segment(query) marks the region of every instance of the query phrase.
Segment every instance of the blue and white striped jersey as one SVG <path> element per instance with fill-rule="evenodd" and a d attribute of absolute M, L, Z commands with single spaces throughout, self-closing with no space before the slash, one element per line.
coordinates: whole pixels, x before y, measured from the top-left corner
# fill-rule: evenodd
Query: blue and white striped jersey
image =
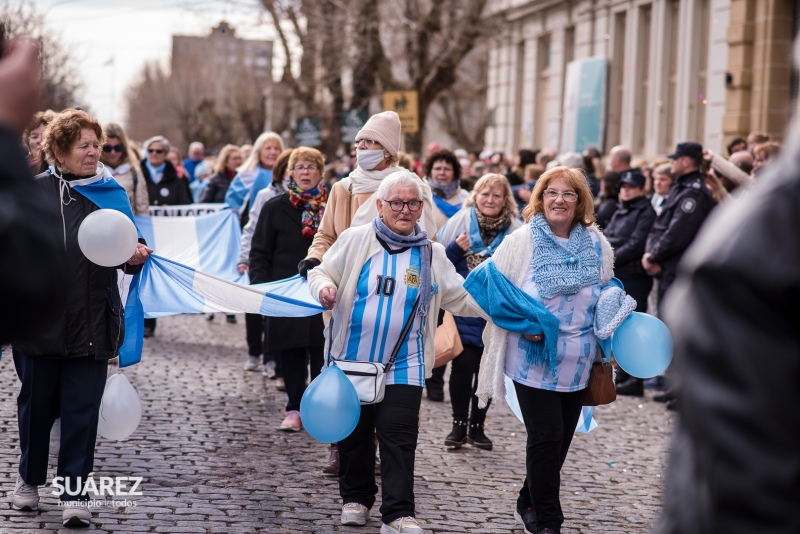
<path fill-rule="evenodd" d="M 367 260 L 359 275 L 351 320 L 344 333 L 346 339 L 343 359 L 387 363 L 413 307 L 419 291 L 420 275 L 420 261 L 419 248 L 413 247 L 399 252 L 392 252 L 382 249 Z M 395 361 L 386 378 L 386 385 L 397 384 L 423 386 L 425 377 L 424 358 L 424 328 L 417 316 L 413 322 L 406 340 L 401 347 Z"/>

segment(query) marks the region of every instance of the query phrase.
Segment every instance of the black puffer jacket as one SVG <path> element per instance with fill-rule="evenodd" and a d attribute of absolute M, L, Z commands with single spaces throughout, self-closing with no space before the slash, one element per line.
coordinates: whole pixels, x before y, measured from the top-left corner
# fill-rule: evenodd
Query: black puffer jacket
<path fill-rule="evenodd" d="M 645 252 L 646 241 L 656 216 L 655 212 L 649 200 L 644 195 L 628 201 L 622 201 L 603 232 L 614 249 L 615 259 L 615 273 L 620 274 L 628 274 L 645 273 L 640 261 Z"/>
<path fill-rule="evenodd" d="M 142 171 L 146 181 L 151 206 L 166 206 L 192 204 L 192 199 L 187 181 L 179 177 L 175 168 L 169 161 L 165 162 L 165 167 L 161 181 L 157 184 L 153 181 L 146 164 L 146 160 L 142 160 L 141 165 Z"/>
<path fill-rule="evenodd" d="M 655 532 L 662 534 L 697 532 L 712 534 L 748 534 L 754 532 L 789 534 L 800 533 L 800 450 L 798 446 L 800 353 L 800 240 L 797 235 L 797 214 L 800 203 L 800 148 L 792 147 L 758 181 L 748 197 L 724 204 L 702 231 L 681 262 L 678 277 L 665 303 L 665 319 L 675 340 L 675 368 L 680 386 L 679 413 L 669 466 L 662 520 Z"/>
<path fill-rule="evenodd" d="M 60 218 L 50 231 L 58 236 L 62 243 L 66 232 L 65 262 L 62 267 L 66 274 L 66 301 L 52 321 L 42 322 L 34 331 L 33 335 L 16 341 L 13 345 L 14 350 L 26 356 L 48 358 L 75 358 L 91 356 L 97 359 L 108 359 L 115 356 L 124 339 L 124 320 L 123 309 L 117 284 L 117 269 L 99 266 L 89 261 L 82 252 L 78 244 L 78 230 L 85 217 L 100 208 L 79 193 L 72 190 L 64 193 L 64 199 L 68 201 L 63 207 L 63 227 Z M 58 206 L 60 191 L 58 180 L 49 173 L 36 177 L 37 195 L 41 202 Z M 125 273 L 138 273 L 143 265 L 133 267 L 125 265 Z M 76 178 L 66 175 L 64 179 Z M 73 200 L 66 199 L 68 193 Z"/>

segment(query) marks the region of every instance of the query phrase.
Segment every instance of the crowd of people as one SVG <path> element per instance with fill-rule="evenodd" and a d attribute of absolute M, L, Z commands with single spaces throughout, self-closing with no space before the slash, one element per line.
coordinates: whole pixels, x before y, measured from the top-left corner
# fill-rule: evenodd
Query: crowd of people
<path fill-rule="evenodd" d="M 47 306 L 63 312 L 10 340 L 21 387 L 18 399 L 21 459 L 12 505 L 17 510 L 37 510 L 38 488 L 46 482 L 49 441 L 56 420 L 61 419 L 57 475 L 85 479 L 93 469 L 98 414 L 108 360 L 115 358 L 124 338 L 117 272 L 138 273 L 152 251 L 142 239 L 131 259 L 115 268 L 91 264 L 77 245 L 77 230 L 87 215 L 105 206 L 87 187 L 111 181 L 115 200 L 122 199 L 130 216 L 148 214 L 148 207 L 221 202 L 239 214 L 244 234 L 238 258 L 230 258 L 256 284 L 302 275 L 326 312 L 309 318 L 246 316 L 247 352 L 242 367 L 276 381 L 288 396 L 280 431 L 301 432 L 300 400 L 308 382 L 334 359 L 390 363 L 383 401 L 363 406 L 356 430 L 332 448 L 324 473 L 338 476 L 343 525 L 366 525 L 377 494 L 376 474 L 382 478 L 382 534 L 422 533 L 414 496 L 414 464 L 423 391 L 431 401 L 444 401 L 445 366 L 434 368 L 434 337 L 447 312 L 453 316 L 464 351 L 450 364 L 449 387 L 454 421 L 448 435 L 442 428 L 442 447 L 459 448 L 468 444 L 490 452 L 493 444 L 486 431 L 486 413 L 493 398 L 505 398 L 505 377 L 511 378 L 527 432 L 526 454 L 514 516 L 527 534 L 559 533 L 565 520 L 559 498 L 560 475 L 581 409 L 593 362 L 600 358 L 597 305 L 605 291 L 614 291 L 613 276 L 620 280 L 640 311 L 658 315 L 677 276 L 678 264 L 716 204 L 747 202 L 749 190 L 781 147 L 762 132 L 730 141 L 727 159 L 693 142 L 681 142 L 664 159 L 634 160 L 630 148 L 616 145 L 606 156 L 598 147 L 562 154 L 548 148 L 520 150 L 513 159 L 500 152 L 471 153 L 431 143 L 424 157 L 402 153 L 400 117 L 389 111 L 371 115 L 348 152 L 329 164 L 315 147 L 286 148 L 280 135 L 266 131 L 250 146 L 225 145 L 212 157 L 200 142 L 191 143 L 186 160 L 163 135 L 135 144 L 118 123 L 102 126 L 81 108 L 36 113 L 22 135 L 31 179 L 48 211 L 38 216 L 61 248 L 65 294 L 53 294 Z M 92 519 L 86 507 L 64 507 L 64 526 L 88 526 Z M 617 372 L 617 393 L 643 396 L 643 380 Z M 670 386 L 659 398 L 675 408 L 681 401 L 681 382 L 668 380 Z M 466 290 L 471 281 L 495 288 L 485 302 Z M 146 321 L 144 337 L 155 336 L 155 319 Z M 62 500 L 86 500 L 89 496 L 64 494 Z"/>

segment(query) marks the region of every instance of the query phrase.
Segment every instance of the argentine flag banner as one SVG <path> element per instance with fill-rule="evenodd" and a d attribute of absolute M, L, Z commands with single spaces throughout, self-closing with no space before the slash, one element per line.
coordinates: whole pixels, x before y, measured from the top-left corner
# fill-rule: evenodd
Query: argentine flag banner
<path fill-rule="evenodd" d="M 238 216 L 229 208 L 217 212 L 197 216 L 167 217 L 135 216 L 136 223 L 148 245 L 159 256 L 197 270 L 241 284 L 249 284 L 249 279 L 246 273 L 240 275 L 237 270 L 237 262 L 241 237 L 241 232 Z"/>

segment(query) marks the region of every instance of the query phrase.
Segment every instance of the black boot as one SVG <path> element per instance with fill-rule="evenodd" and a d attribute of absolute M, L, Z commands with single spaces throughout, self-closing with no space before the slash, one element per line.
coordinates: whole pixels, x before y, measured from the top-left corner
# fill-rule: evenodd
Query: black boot
<path fill-rule="evenodd" d="M 453 422 L 453 426 L 451 431 L 447 436 L 444 443 L 446 447 L 451 447 L 456 449 L 460 449 L 466 441 L 467 437 L 467 421 L 455 419 Z"/>
<path fill-rule="evenodd" d="M 634 396 L 639 397 L 645 396 L 644 395 L 643 379 L 632 377 L 622 383 L 618 383 L 616 387 L 616 391 L 618 395 Z"/>
<path fill-rule="evenodd" d="M 491 440 L 484 434 L 484 426 L 481 422 L 480 424 L 470 424 L 467 439 L 468 443 L 482 450 L 492 450 L 493 444 Z"/>

